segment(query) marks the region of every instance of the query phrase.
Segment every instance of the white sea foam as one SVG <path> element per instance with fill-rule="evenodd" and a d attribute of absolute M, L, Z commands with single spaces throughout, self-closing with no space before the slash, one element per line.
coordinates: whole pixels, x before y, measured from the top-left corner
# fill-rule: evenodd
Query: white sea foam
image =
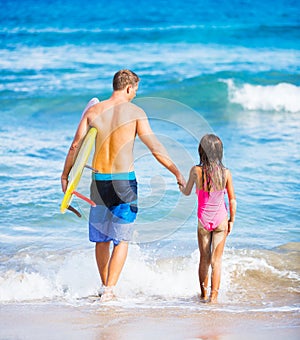
<path fill-rule="evenodd" d="M 39 300 L 58 300 L 76 304 L 81 303 L 87 303 L 85 297 L 95 294 L 101 286 L 92 249 L 71 252 L 67 251 L 56 253 L 50 252 L 38 253 L 34 255 L 25 249 L 10 259 L 4 259 L 7 263 L 5 271 L 2 270 L 0 277 L 0 302 L 16 302 Z M 165 305 L 172 306 L 186 306 L 190 308 L 197 308 L 199 288 L 198 276 L 199 250 L 195 250 L 188 256 L 183 256 L 160 258 L 154 258 L 153 251 L 146 251 L 135 245 L 130 245 L 128 258 L 116 289 L 119 299 L 116 303 L 120 305 L 133 306 L 137 304 L 150 307 Z M 220 293 L 220 301 L 230 305 L 237 311 L 242 300 L 243 307 L 253 292 L 246 292 L 252 289 L 252 283 L 246 283 L 251 279 L 255 281 L 263 294 L 268 294 L 269 289 L 260 278 L 260 273 L 265 276 L 272 277 L 274 281 L 281 280 L 287 284 L 297 287 L 299 283 L 299 276 L 291 271 L 278 269 L 269 263 L 265 254 L 260 252 L 256 253 L 238 251 L 226 248 L 223 263 L 223 270 Z M 248 308 L 270 308 L 271 305 L 263 300 L 253 306 L 250 300 Z M 274 291 L 275 296 L 280 291 L 280 287 L 278 292 Z M 254 276 L 248 276 L 254 271 Z M 252 290 L 257 294 L 256 289 Z"/>
<path fill-rule="evenodd" d="M 25 250 L 18 253 L 10 260 L 8 265 L 9 269 L 1 273 L 0 280 L 0 301 L 3 302 L 40 300 L 59 298 L 63 298 L 67 300 L 73 299 L 95 293 L 98 282 L 97 272 L 93 266 L 93 258 L 92 254 L 86 253 L 63 253 L 59 254 L 51 253 L 47 253 L 32 255 Z"/>
<path fill-rule="evenodd" d="M 243 108 L 247 110 L 279 111 L 296 112 L 300 112 L 300 87 L 287 83 L 280 83 L 276 85 L 268 85 L 264 86 L 260 85 L 243 84 L 242 86 L 238 86 L 231 80 L 224 81 L 228 84 L 228 90 L 229 100 L 233 103 L 241 104 Z"/>
<path fill-rule="evenodd" d="M 2 302 L 40 300 L 40 299 L 49 298 L 53 297 L 55 294 L 55 290 L 51 281 L 41 275 L 42 274 L 36 273 L 19 272 L 12 270 L 10 270 L 1 276 L 0 281 L 0 301 Z"/>

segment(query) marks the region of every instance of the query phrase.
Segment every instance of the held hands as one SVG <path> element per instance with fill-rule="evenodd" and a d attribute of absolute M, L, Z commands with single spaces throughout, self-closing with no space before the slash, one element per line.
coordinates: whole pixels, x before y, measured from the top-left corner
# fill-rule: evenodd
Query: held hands
<path fill-rule="evenodd" d="M 181 183 L 177 182 L 180 192 L 184 193 L 185 188 L 186 184 L 182 185 Z"/>
<path fill-rule="evenodd" d="M 179 189 L 181 190 L 186 186 L 186 182 L 182 174 L 181 173 L 177 176 L 176 177 L 178 186 L 179 184 Z"/>

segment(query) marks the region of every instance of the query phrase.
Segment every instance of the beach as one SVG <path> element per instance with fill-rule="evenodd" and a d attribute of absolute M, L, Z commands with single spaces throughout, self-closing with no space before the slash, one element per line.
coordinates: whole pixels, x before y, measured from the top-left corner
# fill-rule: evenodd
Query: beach
<path fill-rule="evenodd" d="M 155 338 L 164 339 L 244 339 L 281 339 L 285 338 L 292 339 L 299 339 L 299 322 L 295 322 L 298 313 L 292 312 L 268 312 L 261 314 L 255 311 L 249 312 L 223 312 L 222 307 L 204 307 L 197 312 L 184 310 L 159 308 L 154 311 L 142 308 L 125 309 L 114 306 L 101 306 L 95 302 L 90 308 L 63 306 L 50 304 L 36 304 L 9 306 L 1 307 L 1 322 L 4 326 L 1 330 L 1 339 L 99 339 L 151 339 Z"/>

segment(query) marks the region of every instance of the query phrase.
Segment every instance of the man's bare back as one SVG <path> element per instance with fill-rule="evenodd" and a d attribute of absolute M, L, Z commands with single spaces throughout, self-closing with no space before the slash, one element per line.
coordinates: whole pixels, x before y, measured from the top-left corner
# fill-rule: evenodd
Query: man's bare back
<path fill-rule="evenodd" d="M 133 148 L 136 136 L 140 131 L 142 126 L 146 124 L 146 115 L 139 107 L 129 102 L 114 105 L 111 100 L 106 100 L 95 105 L 86 113 L 89 126 L 94 127 L 98 130 L 96 145 L 93 161 L 93 167 L 102 173 L 111 173 L 130 172 L 134 170 Z M 148 133 L 152 132 L 147 127 Z"/>

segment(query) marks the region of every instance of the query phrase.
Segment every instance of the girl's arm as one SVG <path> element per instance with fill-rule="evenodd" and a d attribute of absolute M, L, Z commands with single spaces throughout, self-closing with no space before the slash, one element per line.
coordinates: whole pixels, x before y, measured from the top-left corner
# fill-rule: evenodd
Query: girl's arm
<path fill-rule="evenodd" d="M 179 184 L 179 188 L 181 192 L 185 195 L 189 196 L 191 192 L 194 184 L 196 180 L 196 174 L 195 167 L 196 166 L 192 167 L 190 171 L 189 178 L 185 186 L 183 186 Z"/>
<path fill-rule="evenodd" d="M 228 196 L 229 204 L 230 218 L 228 221 L 228 234 L 232 231 L 233 225 L 235 220 L 236 210 L 237 205 L 236 200 L 232 178 L 231 172 L 227 169 L 226 172 L 226 176 L 227 178 L 226 183 L 226 187 Z"/>

